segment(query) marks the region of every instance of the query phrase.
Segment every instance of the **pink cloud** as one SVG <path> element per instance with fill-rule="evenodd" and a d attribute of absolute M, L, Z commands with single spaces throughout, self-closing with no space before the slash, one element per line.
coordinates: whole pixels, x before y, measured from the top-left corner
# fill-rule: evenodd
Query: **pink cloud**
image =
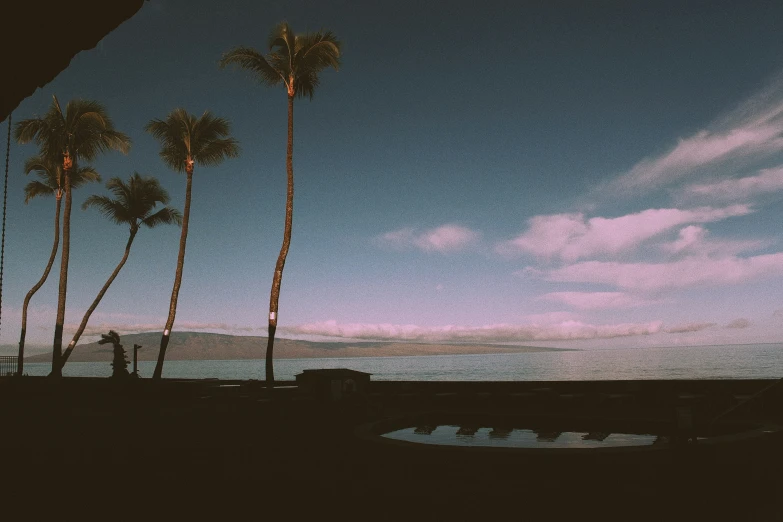
<path fill-rule="evenodd" d="M 497 246 L 496 250 L 500 253 L 529 253 L 542 257 L 557 257 L 569 261 L 597 255 L 615 254 L 633 248 L 650 239 L 683 224 L 720 221 L 729 217 L 745 215 L 752 211 L 747 205 L 734 205 L 722 208 L 703 207 L 689 210 L 670 209 L 651 209 L 614 218 L 594 217 L 587 220 L 583 214 L 564 214 L 536 216 L 530 219 L 528 229 L 522 234 Z"/>
<path fill-rule="evenodd" d="M 733 255 L 743 252 L 757 249 L 766 245 L 767 241 L 757 240 L 715 240 L 707 239 L 707 231 L 702 227 L 694 225 L 690 225 L 680 230 L 678 239 L 674 241 L 661 244 L 663 250 L 673 254 L 689 254 L 726 256 Z"/>
<path fill-rule="evenodd" d="M 783 190 L 783 166 L 778 168 L 761 170 L 757 175 L 733 179 L 726 179 L 709 183 L 694 184 L 684 187 L 681 196 L 690 197 L 702 197 L 714 201 L 726 201 L 747 200 L 754 196 Z"/>
<path fill-rule="evenodd" d="M 662 323 L 658 321 L 647 323 L 628 323 L 604 325 L 593 325 L 575 321 L 565 321 L 559 324 L 539 325 L 519 325 L 501 324 L 476 327 L 453 326 L 425 327 L 414 325 L 374 324 L 340 324 L 334 320 L 283 328 L 288 334 L 303 334 L 355 339 L 428 342 L 533 342 L 593 339 L 648 335 L 660 332 Z"/>
<path fill-rule="evenodd" d="M 681 288 L 704 284 L 734 284 L 758 278 L 783 275 L 783 253 L 775 253 L 742 258 L 733 256 L 715 259 L 698 256 L 687 257 L 681 260 L 665 263 L 626 263 L 591 261 L 578 263 L 543 272 L 543 276 L 546 280 L 561 282 L 599 283 L 628 289 L 645 290 L 655 290 L 669 288 Z M 528 271 L 516 272 L 521 275 L 527 275 Z"/>
<path fill-rule="evenodd" d="M 590 310 L 593 309 L 626 308 L 651 304 L 654 302 L 621 292 L 553 292 L 542 295 L 541 299 L 563 303 L 578 309 Z"/>
<path fill-rule="evenodd" d="M 411 228 L 405 228 L 385 233 L 376 238 L 376 242 L 383 246 L 398 249 L 416 248 L 423 251 L 445 253 L 462 250 L 476 242 L 480 238 L 480 233 L 456 224 L 447 224 L 438 227 L 421 231 Z"/>

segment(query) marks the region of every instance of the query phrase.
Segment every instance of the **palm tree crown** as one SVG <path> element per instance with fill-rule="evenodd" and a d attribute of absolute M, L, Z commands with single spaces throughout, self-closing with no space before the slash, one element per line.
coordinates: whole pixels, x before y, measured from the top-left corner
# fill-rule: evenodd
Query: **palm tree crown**
<path fill-rule="evenodd" d="M 29 203 L 33 198 L 56 195 L 62 190 L 63 179 L 62 162 L 39 156 L 32 156 L 25 161 L 24 170 L 26 174 L 35 173 L 39 179 L 28 182 L 24 188 L 25 204 Z M 97 171 L 91 166 L 84 166 L 72 170 L 70 176 L 70 183 L 72 188 L 78 188 L 89 182 L 100 182 L 101 178 Z"/>
<path fill-rule="evenodd" d="M 130 137 L 115 130 L 106 110 L 101 104 L 95 101 L 76 99 L 69 102 L 64 113 L 57 99 L 54 95 L 53 102 L 44 116 L 20 121 L 16 124 L 15 135 L 18 142 L 23 144 L 33 141 L 39 146 L 42 156 L 60 161 L 64 156 L 71 156 L 74 160 L 78 157 L 89 161 L 94 159 L 100 153 L 115 149 L 127 154 L 130 146 Z"/>
<path fill-rule="evenodd" d="M 160 155 L 166 165 L 179 172 L 187 172 L 188 168 L 192 169 L 194 162 L 207 166 L 213 166 L 218 164 L 226 158 L 239 156 L 238 142 L 230 136 L 230 123 L 225 119 L 217 117 L 206 111 L 198 118 L 188 113 L 184 108 L 174 109 L 164 120 L 156 119 L 151 121 L 145 126 L 145 130 L 150 133 L 161 142 Z"/>
<path fill-rule="evenodd" d="M 249 47 L 236 47 L 223 55 L 219 63 L 221 68 L 232 63 L 255 73 L 260 81 L 268 86 L 285 85 L 289 97 L 312 98 L 315 90 L 319 83 L 318 75 L 324 68 L 331 67 L 338 71 L 340 62 L 340 43 L 331 31 L 321 31 L 299 35 L 295 34 L 287 22 L 282 22 L 273 29 L 268 38 L 269 52 L 266 56 Z"/>
<path fill-rule="evenodd" d="M 127 183 L 116 177 L 109 180 L 106 185 L 115 198 L 99 195 L 90 195 L 82 206 L 83 210 L 94 206 L 107 218 L 117 224 L 127 224 L 132 231 L 137 230 L 141 225 L 151 228 L 161 224 L 173 224 L 182 225 L 182 214 L 177 210 L 167 206 L 153 213 L 158 202 L 165 205 L 171 200 L 168 194 L 156 178 L 144 177 L 135 172 L 129 179 Z"/>

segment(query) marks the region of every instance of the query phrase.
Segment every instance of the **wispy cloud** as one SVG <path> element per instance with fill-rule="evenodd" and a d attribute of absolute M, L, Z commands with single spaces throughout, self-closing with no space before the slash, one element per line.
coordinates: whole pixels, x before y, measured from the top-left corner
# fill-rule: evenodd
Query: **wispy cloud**
<path fill-rule="evenodd" d="M 528 253 L 541 257 L 558 258 L 569 261 L 600 255 L 614 254 L 631 249 L 652 238 L 684 224 L 720 221 L 729 217 L 745 215 L 752 211 L 748 205 L 733 205 L 721 208 L 704 207 L 688 210 L 671 208 L 659 209 L 649 209 L 636 213 L 613 218 L 595 217 L 587 219 L 583 213 L 547 215 L 536 216 L 530 219 L 528 228 L 524 233 L 509 241 L 503 242 L 496 247 L 496 251 L 503 254 Z"/>
<path fill-rule="evenodd" d="M 522 276 L 542 276 L 545 280 L 561 282 L 600 283 L 626 289 L 633 289 L 646 291 L 673 288 L 682 288 L 705 284 L 735 284 L 766 276 L 776 276 L 783 275 L 783 253 L 774 253 L 743 258 L 734 256 L 712 259 L 700 256 L 691 256 L 677 261 L 662 263 L 627 263 L 592 261 L 582 262 L 550 270 L 526 269 L 515 273 Z"/>
<path fill-rule="evenodd" d="M 783 76 L 778 76 L 761 92 L 747 100 L 736 109 L 711 125 L 689 137 L 682 139 L 672 148 L 662 155 L 645 159 L 599 190 L 615 194 L 631 194 L 659 187 L 691 177 L 694 173 L 708 168 L 713 171 L 729 168 L 766 159 L 772 154 L 779 153 L 783 144 Z"/>
<path fill-rule="evenodd" d="M 385 233 L 375 238 L 375 242 L 384 247 L 399 250 L 414 248 L 427 252 L 448 253 L 463 250 L 478 241 L 480 233 L 469 228 L 455 224 L 446 224 L 438 227 L 424 230 L 419 230 L 412 228 L 405 228 Z"/>
<path fill-rule="evenodd" d="M 756 175 L 715 181 L 691 184 L 684 187 L 679 195 L 683 199 L 700 199 L 715 202 L 746 201 L 760 195 L 783 191 L 783 167 L 761 170 Z"/>
<path fill-rule="evenodd" d="M 751 326 L 751 321 L 745 318 L 737 318 L 728 323 L 725 327 L 731 329 L 743 329 L 747 328 Z"/>
<path fill-rule="evenodd" d="M 623 292 L 553 292 L 542 295 L 540 298 L 546 300 L 564 303 L 578 309 L 588 310 L 597 309 L 627 308 L 653 304 L 657 302 L 628 294 Z"/>
<path fill-rule="evenodd" d="M 709 322 L 694 322 L 690 323 L 686 323 L 672 326 L 664 329 L 665 333 L 683 333 L 698 332 L 715 326 L 717 323 Z"/>
<path fill-rule="evenodd" d="M 332 320 L 328 321 L 283 328 L 286 333 L 316 335 L 340 338 L 374 340 L 430 342 L 533 342 L 596 339 L 648 335 L 660 332 L 663 324 L 659 321 L 644 323 L 630 323 L 599 325 L 588 324 L 577 321 L 565 321 L 559 324 L 537 325 L 523 325 L 501 324 L 476 327 L 453 326 L 425 327 L 412 325 L 352 323 L 353 324 L 341 324 Z"/>

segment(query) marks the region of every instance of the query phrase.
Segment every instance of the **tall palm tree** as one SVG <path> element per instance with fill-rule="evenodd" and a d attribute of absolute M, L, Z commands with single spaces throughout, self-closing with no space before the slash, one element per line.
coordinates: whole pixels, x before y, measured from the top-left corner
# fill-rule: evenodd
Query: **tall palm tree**
<path fill-rule="evenodd" d="M 154 177 L 142 177 L 135 172 L 129 179 L 127 183 L 116 177 L 109 180 L 106 186 L 114 196 L 114 200 L 108 196 L 90 195 L 82 206 L 83 210 L 95 206 L 107 218 L 117 224 L 129 226 L 129 235 L 123 256 L 118 264 L 86 312 L 78 328 L 61 359 L 61 367 L 65 365 L 72 351 L 86 327 L 91 315 L 126 262 L 134 239 L 141 226 L 152 228 L 162 224 L 182 224 L 182 215 L 177 209 L 166 206 L 154 212 L 158 203 L 165 205 L 170 201 L 169 194 Z"/>
<path fill-rule="evenodd" d="M 230 136 L 230 123 L 225 119 L 217 117 L 206 111 L 199 117 L 189 114 L 185 109 L 176 108 L 164 120 L 154 119 L 145 126 L 145 130 L 161 142 L 160 156 L 164 162 L 176 172 L 186 172 L 186 189 L 180 242 L 174 283 L 171 296 L 169 312 L 162 336 L 158 358 L 152 379 L 161 379 L 166 349 L 168 344 L 176 313 L 178 295 L 181 283 L 188 230 L 192 188 L 192 180 L 195 162 L 205 166 L 217 165 L 225 159 L 239 156 L 238 142 Z"/>
<path fill-rule="evenodd" d="M 69 101 L 64 112 L 55 95 L 53 101 L 45 116 L 20 121 L 16 124 L 15 139 L 22 144 L 34 141 L 40 148 L 41 156 L 62 163 L 62 188 L 65 198 L 63 214 L 62 248 L 57 312 L 53 345 L 52 370 L 51 376 L 61 377 L 60 362 L 66 300 L 68 267 L 70 248 L 70 220 L 72 201 L 72 185 L 71 176 L 81 159 L 88 161 L 93 160 L 98 154 L 112 150 L 118 150 L 126 154 L 130 147 L 130 139 L 124 134 L 115 130 L 106 110 L 101 104 L 95 101 L 77 99 Z"/>
<path fill-rule="evenodd" d="M 49 259 L 42 276 L 26 295 L 22 306 L 22 321 L 19 345 L 18 366 L 18 376 L 23 374 L 24 349 L 27 323 L 27 314 L 30 300 L 46 281 L 54 262 L 59 244 L 59 226 L 61 209 L 62 189 L 62 167 L 60 163 L 39 156 L 35 156 L 28 159 L 25 163 L 24 169 L 26 174 L 35 173 L 39 179 L 28 182 L 24 189 L 26 205 L 36 197 L 54 196 L 56 201 L 54 224 L 54 240 Z M 71 188 L 77 188 L 85 183 L 93 181 L 100 181 L 100 176 L 91 166 L 79 167 L 71 173 Z"/>
<path fill-rule="evenodd" d="M 283 243 L 276 263 L 270 296 L 268 331 L 268 342 L 266 354 L 266 380 L 271 387 L 274 382 L 273 357 L 274 338 L 278 320 L 278 303 L 283 271 L 291 240 L 294 186 L 293 181 L 293 119 L 294 99 L 308 97 L 312 99 L 315 90 L 319 83 L 319 73 L 326 68 L 331 67 L 338 71 L 340 58 L 340 43 L 331 31 L 325 31 L 296 35 L 285 21 L 273 28 L 268 39 L 269 54 L 264 55 L 251 48 L 245 47 L 237 47 L 224 54 L 219 63 L 221 68 L 231 64 L 235 64 L 254 73 L 261 82 L 270 86 L 283 85 L 287 93 L 288 105 L 288 128 L 286 166 L 287 170 L 287 196 Z"/>

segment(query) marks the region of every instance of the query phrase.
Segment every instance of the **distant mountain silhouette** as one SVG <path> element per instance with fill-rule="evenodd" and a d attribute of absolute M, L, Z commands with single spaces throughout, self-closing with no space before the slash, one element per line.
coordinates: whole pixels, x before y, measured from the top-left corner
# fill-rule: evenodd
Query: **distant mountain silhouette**
<path fill-rule="evenodd" d="M 275 357 L 280 359 L 307 358 L 438 355 L 512 353 L 529 352 L 560 351 L 562 349 L 522 346 L 435 344 L 392 342 L 318 342 L 284 339 L 276 339 Z M 174 331 L 171 336 L 165 360 L 219 360 L 264 359 L 267 338 L 258 336 L 238 336 L 223 334 Z M 145 361 L 156 360 L 162 331 L 145 333 L 121 335 L 121 342 L 131 358 L 134 343 L 142 346 L 138 353 L 139 360 Z M 112 358 L 112 348 L 95 342 L 76 346 L 70 358 L 73 362 L 109 362 Z M 51 362 L 51 352 L 25 358 L 29 362 Z"/>

